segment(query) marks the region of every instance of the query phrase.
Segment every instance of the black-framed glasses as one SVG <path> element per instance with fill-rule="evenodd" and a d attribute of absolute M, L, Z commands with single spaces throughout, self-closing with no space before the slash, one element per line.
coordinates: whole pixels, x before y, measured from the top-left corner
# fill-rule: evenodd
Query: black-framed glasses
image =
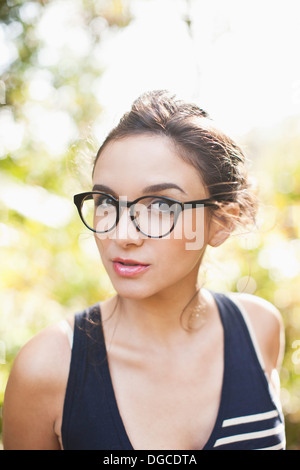
<path fill-rule="evenodd" d="M 167 236 L 174 228 L 180 214 L 183 210 L 198 207 L 218 207 L 216 203 L 210 198 L 206 199 L 183 202 L 167 197 L 156 195 L 142 196 L 133 201 L 121 200 L 103 192 L 95 191 L 91 191 L 78 194 L 74 196 L 74 202 L 78 210 L 81 219 L 88 229 L 94 232 L 103 234 L 112 231 L 118 224 L 122 208 L 128 208 L 131 221 L 132 221 L 138 231 L 150 238 L 161 238 Z"/>

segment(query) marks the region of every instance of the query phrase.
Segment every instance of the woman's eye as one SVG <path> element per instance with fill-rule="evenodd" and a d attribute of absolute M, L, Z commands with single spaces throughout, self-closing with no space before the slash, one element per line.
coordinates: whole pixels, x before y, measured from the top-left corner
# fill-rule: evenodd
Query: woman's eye
<path fill-rule="evenodd" d="M 102 206 L 108 207 L 109 206 L 113 206 L 114 204 L 114 200 L 111 198 L 107 196 L 99 196 L 95 198 L 95 204 L 97 207 Z"/>
<path fill-rule="evenodd" d="M 155 210 L 161 212 L 168 212 L 168 214 L 171 210 L 171 205 L 168 201 L 160 199 L 157 199 L 152 201 L 150 206 L 151 210 Z"/>

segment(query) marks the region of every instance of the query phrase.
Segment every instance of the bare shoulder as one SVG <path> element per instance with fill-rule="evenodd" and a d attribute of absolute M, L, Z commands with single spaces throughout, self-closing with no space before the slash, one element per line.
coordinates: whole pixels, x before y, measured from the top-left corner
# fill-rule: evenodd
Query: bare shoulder
<path fill-rule="evenodd" d="M 71 352 L 66 333 L 60 323 L 45 328 L 26 343 L 19 352 L 14 362 L 9 378 L 5 393 L 3 413 L 3 437 L 4 447 L 10 449 L 49 449 L 58 447 L 58 442 L 53 430 L 55 422 L 62 409 L 62 405 L 69 371 Z"/>
<path fill-rule="evenodd" d="M 231 296 L 245 309 L 247 313 L 253 328 L 266 365 L 269 370 L 280 367 L 284 346 L 284 327 L 281 314 L 277 308 L 270 302 L 260 297 L 253 295 L 241 293 L 236 293 Z"/>
<path fill-rule="evenodd" d="M 23 376 L 23 380 L 29 380 L 48 381 L 58 380 L 62 373 L 62 376 L 69 364 L 71 353 L 65 330 L 62 323 L 58 323 L 47 327 L 38 333 L 23 346 L 16 357 L 11 373 Z"/>
<path fill-rule="evenodd" d="M 274 326 L 276 325 L 280 327 L 282 324 L 282 319 L 281 314 L 277 308 L 270 302 L 260 297 L 251 294 L 241 293 L 235 293 L 231 295 L 247 309 L 248 314 L 252 317 L 259 317 L 260 321 L 270 323 Z"/>

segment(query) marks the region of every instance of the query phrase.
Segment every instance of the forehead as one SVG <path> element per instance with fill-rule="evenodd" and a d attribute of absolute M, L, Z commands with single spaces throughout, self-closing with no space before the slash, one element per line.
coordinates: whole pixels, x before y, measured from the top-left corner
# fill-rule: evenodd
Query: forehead
<path fill-rule="evenodd" d="M 100 155 L 96 164 L 94 172 L 93 183 L 103 183 L 122 192 L 127 195 L 129 187 L 132 192 L 137 192 L 150 185 L 167 182 L 166 181 L 174 183 L 181 187 L 187 192 L 192 193 L 194 188 L 199 195 L 199 189 L 203 189 L 201 178 L 197 170 L 190 164 L 184 161 L 179 155 L 173 143 L 168 137 L 153 135 L 137 135 L 110 142 L 103 150 Z"/>

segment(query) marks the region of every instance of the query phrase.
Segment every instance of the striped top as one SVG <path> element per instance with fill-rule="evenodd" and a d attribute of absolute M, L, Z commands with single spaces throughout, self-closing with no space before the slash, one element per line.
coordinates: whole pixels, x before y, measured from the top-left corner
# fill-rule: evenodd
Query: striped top
<path fill-rule="evenodd" d="M 261 355 L 245 311 L 228 297 L 223 294 L 213 293 L 217 304 L 224 331 L 224 372 L 221 399 L 215 425 L 203 450 L 278 450 L 285 449 L 285 440 L 284 421 L 280 404 L 272 390 L 265 373 Z M 74 337 L 69 339 L 73 342 L 70 370 L 65 399 L 62 428 L 63 449 L 126 450 L 134 450 L 119 412 L 110 375 L 102 327 L 93 328 L 87 318 L 97 322 L 101 317 L 100 308 L 98 304 L 75 316 Z"/>

